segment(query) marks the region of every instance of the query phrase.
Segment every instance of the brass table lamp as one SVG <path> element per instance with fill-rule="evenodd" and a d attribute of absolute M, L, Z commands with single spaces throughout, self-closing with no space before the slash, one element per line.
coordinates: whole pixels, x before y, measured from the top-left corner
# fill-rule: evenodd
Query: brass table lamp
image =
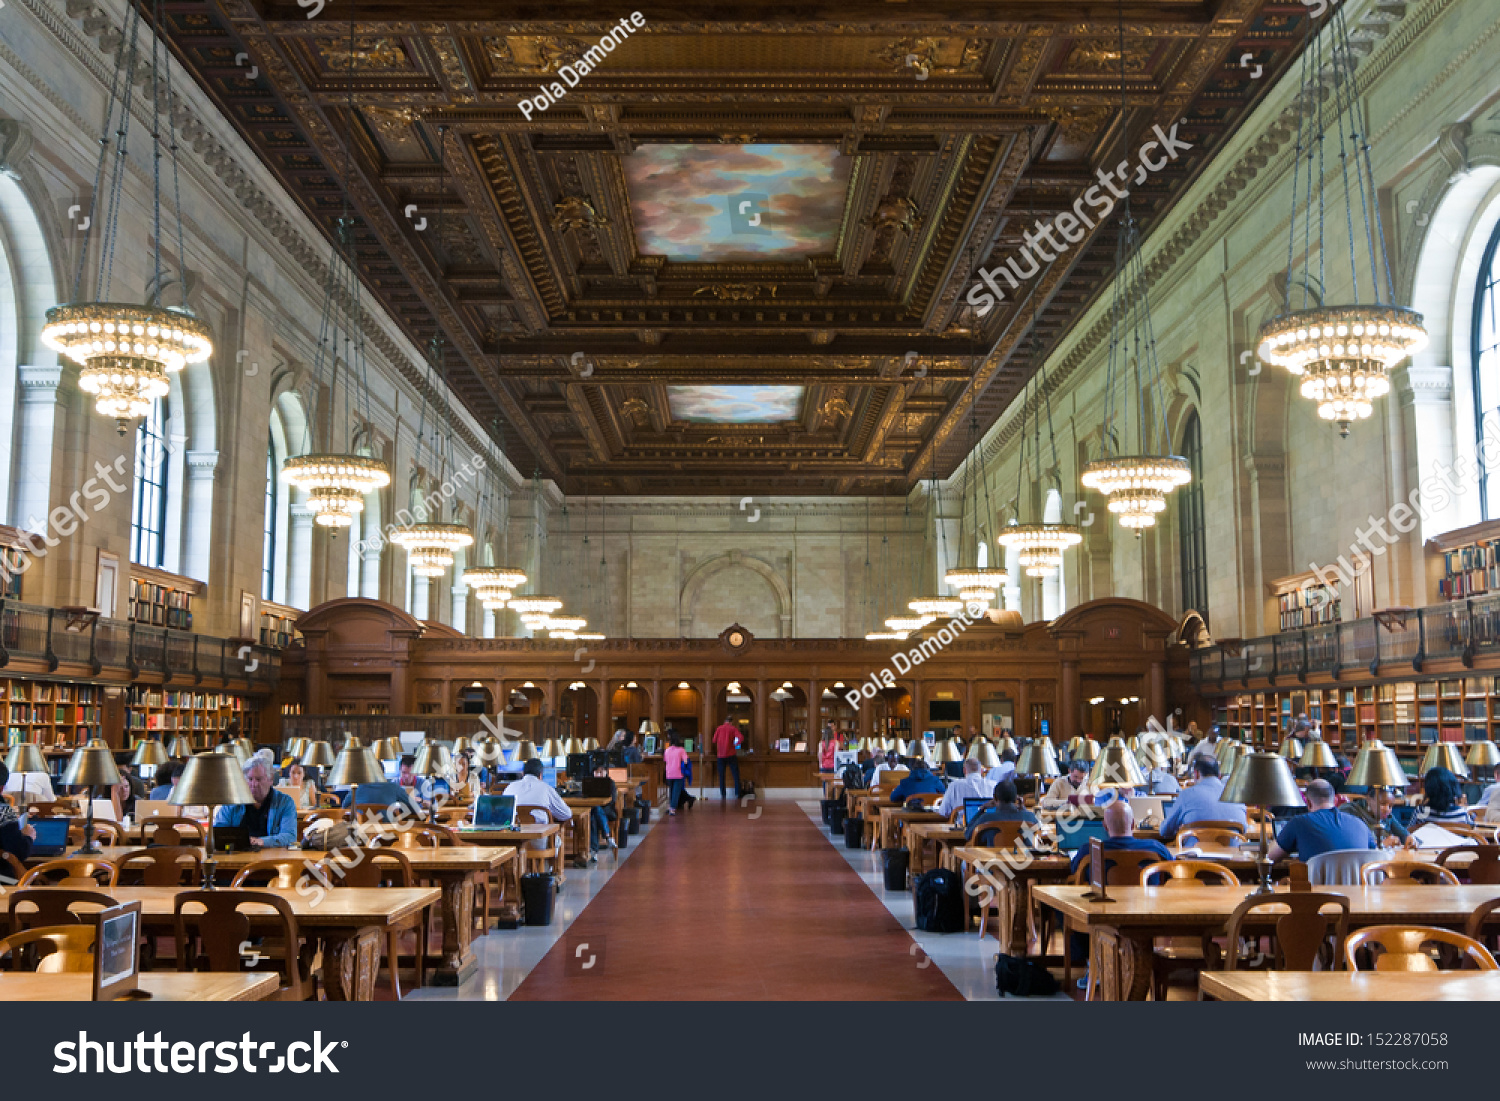
<path fill-rule="evenodd" d="M 964 760 L 964 753 L 954 738 L 944 738 L 938 743 L 936 754 L 937 763 L 945 765 L 949 763 L 958 762 Z"/>
<path fill-rule="evenodd" d="M 1105 788 L 1135 788 L 1145 786 L 1146 780 L 1134 756 L 1122 736 L 1111 737 L 1095 759 L 1088 783 L 1096 791 Z"/>
<path fill-rule="evenodd" d="M 189 739 L 179 736 L 175 736 L 168 743 L 168 751 L 173 759 L 184 760 L 194 755 L 194 751 Z"/>
<path fill-rule="evenodd" d="M 1479 770 L 1484 769 L 1488 770 L 1490 779 L 1494 777 L 1496 767 L 1500 765 L 1500 748 L 1492 740 L 1480 740 L 1471 743 L 1466 759 L 1466 765 L 1478 775 Z"/>
<path fill-rule="evenodd" d="M 337 756 L 328 741 L 309 741 L 299 757 L 300 762 L 305 766 L 326 768 L 334 764 Z"/>
<path fill-rule="evenodd" d="M 1290 761 L 1300 761 L 1305 751 L 1304 743 L 1294 735 L 1289 735 L 1281 741 L 1278 751 L 1278 755 Z"/>
<path fill-rule="evenodd" d="M 1281 806 L 1302 806 L 1304 800 L 1287 760 L 1274 753 L 1253 752 L 1244 754 L 1233 774 L 1225 784 L 1220 796 L 1221 802 L 1258 806 L 1262 811 L 1258 860 L 1259 884 L 1256 893 L 1272 893 L 1272 864 L 1268 852 L 1268 823 L 1270 808 Z"/>
<path fill-rule="evenodd" d="M 403 750 L 399 739 L 395 737 L 386 737 L 377 740 L 370 748 L 378 761 L 399 760 L 403 755 Z"/>
<path fill-rule="evenodd" d="M 451 750 L 452 754 L 456 756 L 472 749 L 472 740 L 467 736 L 460 736 L 455 738 Z"/>
<path fill-rule="evenodd" d="M 165 748 L 158 739 L 153 737 L 142 741 L 137 745 L 133 754 L 131 764 L 138 766 L 150 765 L 154 767 L 166 763 L 170 758 Z"/>
<path fill-rule="evenodd" d="M 973 740 L 966 755 L 966 760 L 977 760 L 987 770 L 997 767 L 1001 761 L 994 747 L 988 740 L 981 737 Z"/>
<path fill-rule="evenodd" d="M 22 776 L 22 787 L 18 797 L 18 802 L 25 803 L 31 800 L 24 778 L 25 774 L 38 774 L 47 775 L 49 771 L 45 758 L 38 745 L 30 742 L 21 742 L 11 747 L 7 752 L 5 758 L 5 765 L 10 774 Z"/>
<path fill-rule="evenodd" d="M 1098 742 L 1092 738 L 1077 737 L 1069 741 L 1068 750 L 1069 761 L 1080 760 L 1088 762 L 1097 761 L 1101 753 L 1101 748 Z"/>
<path fill-rule="evenodd" d="M 1057 777 L 1060 773 L 1057 761 L 1050 744 L 1038 741 L 1034 741 L 1021 751 L 1016 764 L 1016 770 L 1018 775 L 1035 777 L 1039 779 L 1049 779 Z"/>
<path fill-rule="evenodd" d="M 384 768 L 371 749 L 360 745 L 354 740 L 351 744 L 347 744 L 338 754 L 326 779 L 329 788 L 354 787 L 363 783 L 384 783 L 386 778 Z"/>
<path fill-rule="evenodd" d="M 1300 768 L 1307 768 L 1320 770 L 1337 768 L 1337 762 L 1332 750 L 1321 738 L 1315 738 L 1306 743 L 1304 751 L 1298 764 Z"/>
<path fill-rule="evenodd" d="M 113 753 L 102 739 L 96 738 L 74 751 L 61 782 L 66 786 L 83 786 L 88 788 L 88 809 L 85 840 L 83 846 L 74 855 L 97 855 L 100 851 L 93 833 L 94 817 L 94 791 L 99 786 L 111 787 L 120 782 L 121 776 L 114 760 Z"/>
<path fill-rule="evenodd" d="M 1452 772 L 1461 779 L 1468 778 L 1469 772 L 1458 744 L 1452 743 L 1436 743 L 1429 746 L 1424 756 L 1419 770 L 1422 775 L 1435 768 L 1444 768 Z"/>
<path fill-rule="evenodd" d="M 534 742 L 527 739 L 523 739 L 516 743 L 516 755 L 515 759 L 520 762 L 524 762 L 537 758 L 539 755 L 538 750 Z"/>
<path fill-rule="evenodd" d="M 1406 788 L 1408 778 L 1395 751 L 1378 739 L 1369 739 L 1361 747 L 1347 781 L 1348 786 L 1365 787 L 1371 791 L 1375 804 L 1372 808 L 1376 822 L 1374 831 L 1378 846 L 1383 840 L 1382 817 L 1379 812 L 1378 795 L 1381 790 L 1393 788 Z"/>
<path fill-rule="evenodd" d="M 207 834 L 207 850 L 203 866 L 203 890 L 213 890 L 216 867 L 214 836 L 214 818 L 218 807 L 224 805 L 253 805 L 255 801 L 244 777 L 242 765 L 234 755 L 223 753 L 205 753 L 189 758 L 169 798 L 170 803 L 177 806 L 207 805 L 210 811 Z"/>
<path fill-rule="evenodd" d="M 298 736 L 289 740 L 286 747 L 286 755 L 296 760 L 300 760 L 310 744 L 310 739 Z"/>
<path fill-rule="evenodd" d="M 550 763 L 560 756 L 566 756 L 565 744 L 557 739 L 553 738 L 547 738 L 544 743 L 541 750 L 541 756 Z"/>

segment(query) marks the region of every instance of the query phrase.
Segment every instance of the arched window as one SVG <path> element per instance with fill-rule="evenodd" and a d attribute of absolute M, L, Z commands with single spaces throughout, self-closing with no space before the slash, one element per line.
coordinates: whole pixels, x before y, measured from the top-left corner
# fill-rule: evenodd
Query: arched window
<path fill-rule="evenodd" d="M 279 484 L 274 436 L 268 432 L 268 443 L 266 472 L 265 509 L 263 523 L 263 560 L 261 598 L 272 602 L 275 592 L 275 571 L 278 521 L 280 514 L 278 498 Z"/>
<path fill-rule="evenodd" d="M 156 568 L 163 568 L 165 543 L 168 458 L 167 425 L 170 419 L 167 399 L 163 397 L 152 404 L 150 411 L 138 425 L 136 437 L 136 457 L 131 536 L 132 562 Z"/>
<path fill-rule="evenodd" d="M 1475 398 L 1476 444 L 1479 448 L 1482 519 L 1489 520 L 1500 515 L 1500 469 L 1492 471 L 1489 467 L 1496 463 L 1496 456 L 1481 441 L 1500 437 L 1500 225 L 1496 226 L 1486 246 L 1478 274 L 1473 311 L 1471 365 Z"/>
<path fill-rule="evenodd" d="M 1183 434 L 1181 455 L 1188 461 L 1192 481 L 1180 491 L 1178 526 L 1182 588 L 1182 610 L 1194 609 L 1208 622 L 1208 607 L 1204 497 L 1202 478 L 1202 451 L 1201 426 L 1198 414 L 1195 410 L 1189 414 Z"/>

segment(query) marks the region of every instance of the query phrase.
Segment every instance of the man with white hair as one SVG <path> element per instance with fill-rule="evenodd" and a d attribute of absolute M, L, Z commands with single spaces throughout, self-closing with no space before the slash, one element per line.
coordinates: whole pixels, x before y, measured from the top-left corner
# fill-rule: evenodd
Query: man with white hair
<path fill-rule="evenodd" d="M 949 784 L 937 807 L 937 812 L 951 818 L 954 811 L 964 805 L 964 800 L 968 798 L 980 798 L 988 800 L 993 793 L 994 785 L 986 775 L 982 764 L 976 758 L 969 758 L 963 762 L 964 777 Z"/>
<path fill-rule="evenodd" d="M 252 848 L 285 848 L 295 843 L 297 836 L 297 816 L 295 804 L 291 798 L 275 789 L 276 770 L 270 751 L 262 750 L 245 762 L 243 770 L 247 785 L 255 802 L 251 805 L 220 806 L 215 813 L 214 826 L 247 826 Z"/>

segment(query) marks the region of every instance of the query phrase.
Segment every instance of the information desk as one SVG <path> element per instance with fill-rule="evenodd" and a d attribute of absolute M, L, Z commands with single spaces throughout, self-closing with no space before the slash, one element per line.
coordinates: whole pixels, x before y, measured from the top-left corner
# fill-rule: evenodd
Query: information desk
<path fill-rule="evenodd" d="M 152 995 L 151 1001 L 185 1002 L 221 1002 L 258 1001 L 274 993 L 279 987 L 279 976 L 271 972 L 202 972 L 149 971 L 140 973 L 136 985 Z M 92 975 L 76 973 L 52 974 L 19 973 L 0 973 L 0 1002 L 31 1002 L 90 1001 L 92 994 Z"/>

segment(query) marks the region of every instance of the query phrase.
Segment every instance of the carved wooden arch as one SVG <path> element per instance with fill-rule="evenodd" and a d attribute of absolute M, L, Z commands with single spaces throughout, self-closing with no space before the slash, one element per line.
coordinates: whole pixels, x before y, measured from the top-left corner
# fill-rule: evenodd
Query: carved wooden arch
<path fill-rule="evenodd" d="M 684 638 L 691 626 L 692 610 L 703 587 L 714 575 L 733 567 L 745 567 L 758 574 L 770 586 L 777 600 L 781 638 L 793 637 L 792 593 L 783 578 L 768 564 L 739 550 L 733 550 L 698 563 L 684 581 L 679 598 L 679 622 L 680 632 Z"/>

